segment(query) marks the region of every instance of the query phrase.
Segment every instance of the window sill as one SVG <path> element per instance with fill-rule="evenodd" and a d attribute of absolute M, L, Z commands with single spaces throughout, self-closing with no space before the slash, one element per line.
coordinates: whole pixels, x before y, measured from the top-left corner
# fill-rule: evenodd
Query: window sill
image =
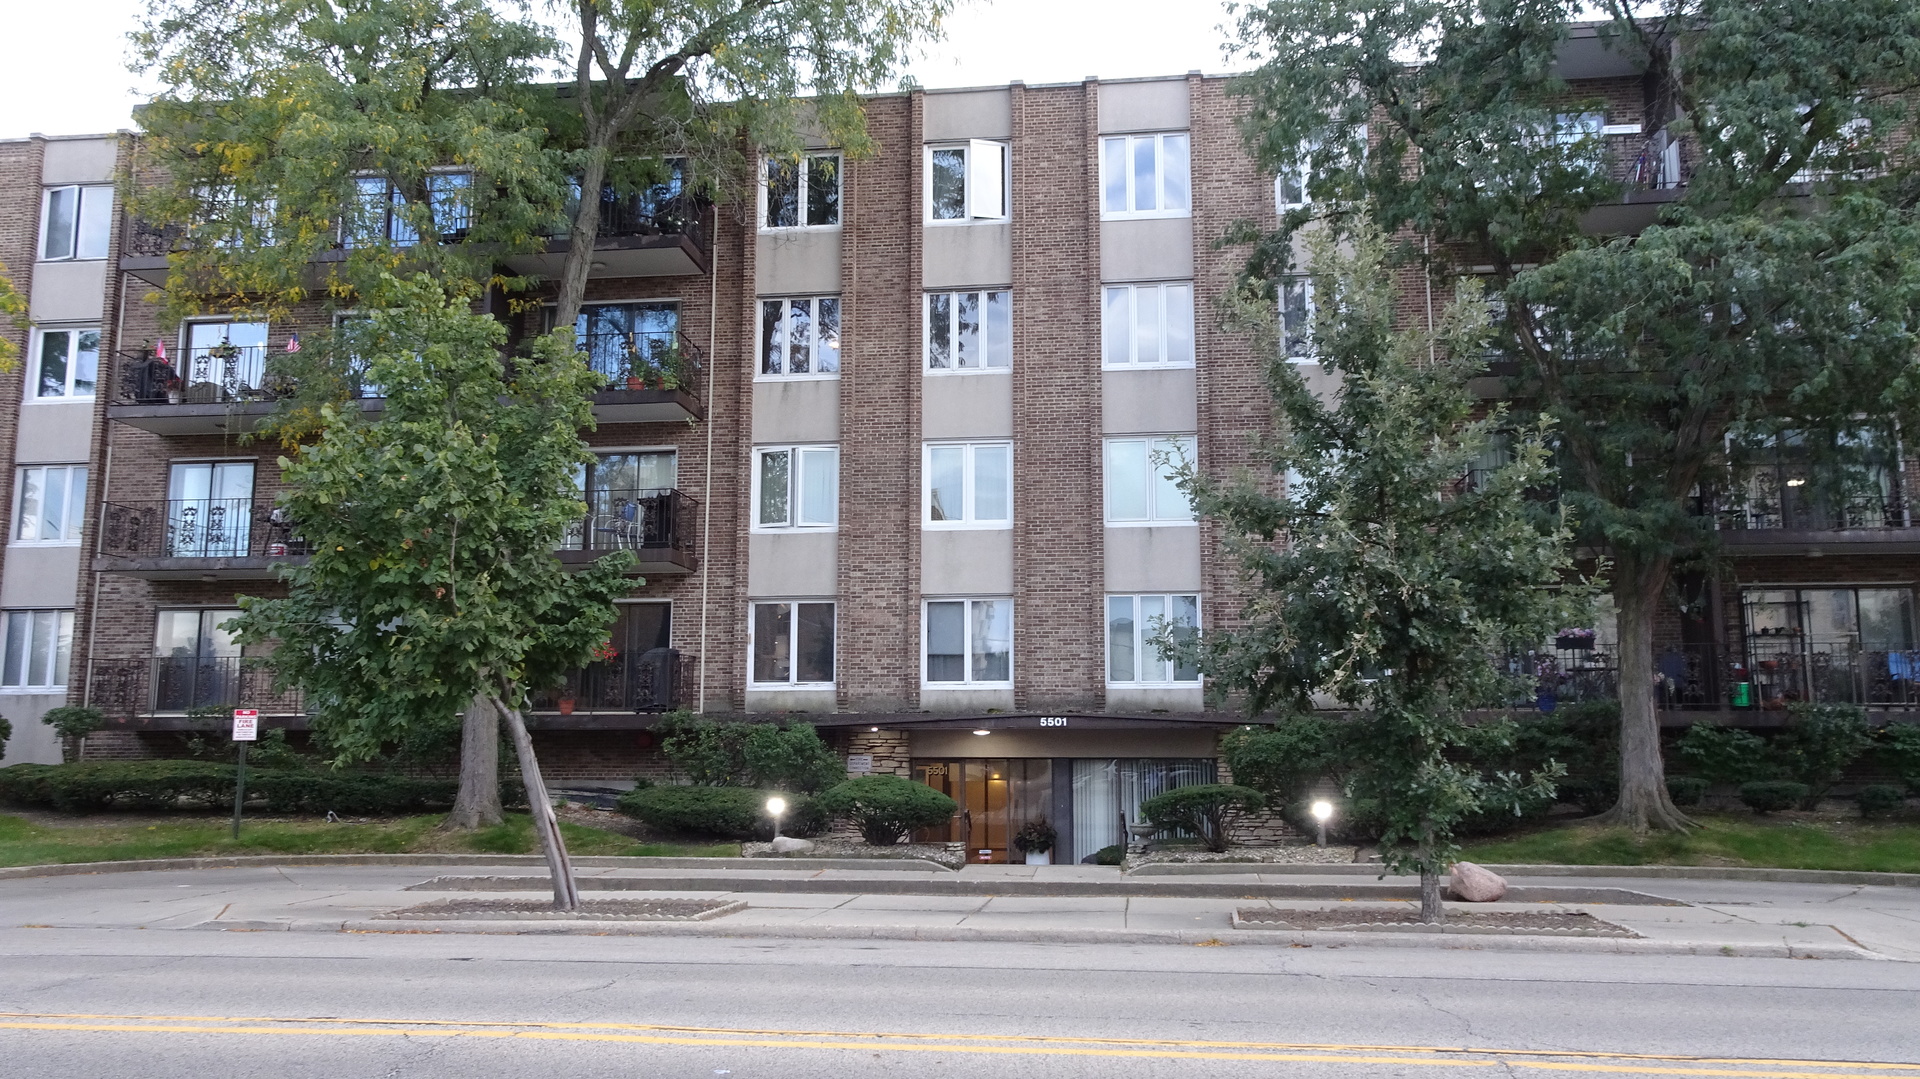
<path fill-rule="evenodd" d="M 757 383 L 766 382 L 772 383 L 783 382 L 834 381 L 841 378 L 840 372 L 834 372 L 799 374 L 756 374 L 753 381 Z"/>
<path fill-rule="evenodd" d="M 1102 212 L 1100 221 L 1155 220 L 1192 218 L 1192 210 L 1167 211 Z"/>
<path fill-rule="evenodd" d="M 81 546 L 81 541 L 77 538 L 72 540 L 52 541 L 35 541 L 13 540 L 8 543 L 8 548 L 36 548 L 41 549 L 76 548 Z"/>
<path fill-rule="evenodd" d="M 64 695 L 68 693 L 69 686 L 64 685 L 37 687 L 0 687 L 0 695 L 24 696 L 31 695 Z"/>
<path fill-rule="evenodd" d="M 1182 520 L 1123 521 L 1105 521 L 1105 527 L 1112 528 L 1178 527 L 1197 527 L 1197 520 Z"/>
<path fill-rule="evenodd" d="M 1102 372 L 1155 371 L 1178 370 L 1194 370 L 1198 365 L 1192 361 L 1169 363 L 1102 364 L 1101 368 Z"/>
<path fill-rule="evenodd" d="M 1195 690 L 1203 688 L 1204 680 L 1161 682 L 1120 682 L 1109 681 L 1104 684 L 1108 690 Z"/>
<path fill-rule="evenodd" d="M 92 405 L 97 399 L 97 394 L 82 395 L 76 394 L 68 396 L 34 396 L 26 398 L 26 404 L 30 405 L 47 404 L 83 404 Z"/>
<path fill-rule="evenodd" d="M 770 226 L 760 225 L 757 232 L 764 235 L 769 234 L 773 235 L 799 233 L 812 233 L 836 231 L 841 231 L 842 225 L 836 223 L 831 225 Z"/>
<path fill-rule="evenodd" d="M 1013 681 L 997 682 L 935 682 L 922 680 L 921 690 L 1000 692 L 1010 690 L 1015 687 Z"/>
<path fill-rule="evenodd" d="M 97 257 L 75 258 L 37 258 L 35 263 L 42 264 L 69 263 L 102 262 L 108 261 L 107 255 Z"/>
<path fill-rule="evenodd" d="M 924 367 L 922 372 L 928 376 L 939 377 L 981 375 L 1003 375 L 1011 373 L 1011 366 L 1007 366 L 964 368 L 946 368 Z"/>
<path fill-rule="evenodd" d="M 827 534 L 836 533 L 839 528 L 835 525 L 795 526 L 750 526 L 750 534 L 780 535 L 787 534 Z"/>
<path fill-rule="evenodd" d="M 923 218 L 923 224 L 927 227 L 949 227 L 975 225 L 1009 225 L 1012 219 L 1009 215 L 995 218 L 939 219 L 929 217 Z"/>
<path fill-rule="evenodd" d="M 836 682 L 816 683 L 767 683 L 749 682 L 746 687 L 749 692 L 778 692 L 815 691 L 826 692 L 833 691 L 838 687 Z"/>
<path fill-rule="evenodd" d="M 992 523 L 948 522 L 923 521 L 923 531 L 1010 531 L 1013 527 L 1012 521 Z"/>

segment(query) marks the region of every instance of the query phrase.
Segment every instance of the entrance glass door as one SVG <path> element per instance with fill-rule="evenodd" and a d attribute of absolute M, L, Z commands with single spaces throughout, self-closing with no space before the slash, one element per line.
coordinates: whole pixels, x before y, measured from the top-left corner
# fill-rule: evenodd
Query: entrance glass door
<path fill-rule="evenodd" d="M 959 809 L 948 824 L 921 831 L 915 839 L 921 842 L 964 842 L 969 863 L 1004 863 L 1015 859 L 1010 839 L 1026 822 L 1046 817 L 1051 805 L 1052 765 L 1051 759 L 1012 759 L 914 760 L 913 777 L 954 799 Z"/>

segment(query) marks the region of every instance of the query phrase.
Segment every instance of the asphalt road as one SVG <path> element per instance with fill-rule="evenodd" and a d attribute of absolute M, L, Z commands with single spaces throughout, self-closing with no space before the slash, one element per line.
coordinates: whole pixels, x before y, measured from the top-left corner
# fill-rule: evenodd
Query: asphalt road
<path fill-rule="evenodd" d="M 0 1076 L 53 1077 L 585 1077 L 1041 1076 L 1344 1075 L 1553 1074 L 1698 1076 L 1728 1079 L 1875 1075 L 1920 1079 L 1920 1067 L 1888 1068 L 1886 1062 L 1920 1062 L 1920 963 L 1486 953 L 1457 951 L 498 936 L 357 935 L 13 929 L 0 935 Z"/>

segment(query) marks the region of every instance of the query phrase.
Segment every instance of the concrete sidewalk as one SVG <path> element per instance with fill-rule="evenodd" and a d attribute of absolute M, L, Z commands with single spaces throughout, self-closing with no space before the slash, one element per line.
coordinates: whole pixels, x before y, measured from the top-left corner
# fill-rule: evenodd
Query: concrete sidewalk
<path fill-rule="evenodd" d="M 1410 888 L 1410 879 L 1303 873 L 1208 874 L 1205 878 L 1141 881 L 1101 867 L 971 866 L 959 872 L 852 869 L 728 868 L 701 873 L 703 887 L 686 888 L 686 869 L 590 867 L 578 871 L 586 897 L 707 899 L 744 902 L 747 908 L 704 923 L 392 919 L 390 912 L 439 900 L 474 898 L 481 877 L 486 898 L 546 899 L 547 879 L 524 864 L 484 865 L 463 860 L 456 866 L 397 865 L 240 867 L 39 877 L 0 881 L 0 926 L 406 933 L 590 934 L 879 939 L 1451 948 L 1901 960 L 1920 963 L 1920 888 L 1862 884 L 1548 876 L 1510 878 L 1517 896 L 1573 888 L 1625 902 L 1543 901 L 1449 905 L 1459 911 L 1582 911 L 1635 932 L 1640 939 L 1234 929 L 1233 911 L 1249 907 L 1405 910 L 1412 900 L 1377 896 Z M 1007 894 L 1051 885 L 1079 894 Z"/>

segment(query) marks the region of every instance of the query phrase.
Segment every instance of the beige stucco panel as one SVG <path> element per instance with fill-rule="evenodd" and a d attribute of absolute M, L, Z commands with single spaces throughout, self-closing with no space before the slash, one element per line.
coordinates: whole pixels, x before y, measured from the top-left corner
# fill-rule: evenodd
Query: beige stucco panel
<path fill-rule="evenodd" d="M 1212 729 L 1103 730 L 1073 731 L 1073 717 L 1068 715 L 1068 729 L 996 730 L 982 737 L 965 730 L 922 730 L 909 732 L 910 753 L 914 758 L 1124 758 L 1147 757 L 1210 758 L 1216 756 L 1216 734 Z"/>
<path fill-rule="evenodd" d="M 1199 685 L 1191 687 L 1133 688 L 1109 686 L 1106 691 L 1106 711 L 1117 713 L 1136 714 L 1162 711 L 1166 712 L 1195 713 L 1204 711 L 1204 691 Z"/>
<path fill-rule="evenodd" d="M 1193 278 L 1193 223 L 1190 217 L 1101 221 L 1102 280 L 1109 283 L 1135 281 L 1184 280 Z"/>
<path fill-rule="evenodd" d="M 1007 287 L 1012 281 L 1011 224 L 973 223 L 953 225 L 928 225 L 924 227 L 923 260 L 923 283 L 928 288 L 987 287 Z"/>
<path fill-rule="evenodd" d="M 77 463 L 89 460 L 93 399 L 73 401 L 31 401 L 21 407 L 15 460 L 21 463 Z"/>
<path fill-rule="evenodd" d="M 1201 556 L 1199 530 L 1196 526 L 1146 526 L 1142 527 L 1109 527 L 1105 529 L 1105 582 L 1108 593 L 1170 592 L 1174 591 L 1197 592 L 1201 589 Z"/>
<path fill-rule="evenodd" d="M 811 295 L 838 295 L 841 291 L 841 229 L 833 228 L 764 232 L 757 235 L 756 272 L 756 292 L 763 296 Z"/>
<path fill-rule="evenodd" d="M 928 440 L 983 437 L 1002 438 L 1013 435 L 1013 380 L 1008 372 L 983 372 L 964 374 L 929 374 L 924 377 L 922 387 L 922 434 Z"/>
<path fill-rule="evenodd" d="M 762 445 L 785 443 L 836 443 L 840 440 L 839 417 L 840 380 L 836 378 L 818 379 L 771 379 L 756 381 L 753 385 L 753 442 Z"/>
<path fill-rule="evenodd" d="M 838 535 L 834 532 L 794 532 L 790 533 L 753 533 L 749 535 L 748 595 L 755 598 L 799 598 L 832 597 L 837 593 L 837 557 Z"/>
<path fill-rule="evenodd" d="M 47 711 L 66 704 L 66 694 L 62 692 L 55 694 L 0 694 L 0 709 L 12 722 L 13 734 L 6 743 L 4 757 L 0 757 L 0 765 L 29 764 L 62 764 L 62 756 L 58 733 L 40 721 Z"/>
<path fill-rule="evenodd" d="M 11 546 L 7 549 L 4 578 L 0 583 L 0 608 L 73 608 L 81 561 L 81 548 L 78 544 L 67 546 Z"/>
<path fill-rule="evenodd" d="M 923 128 L 925 141 L 929 143 L 968 139 L 1008 139 L 1012 136 L 1011 93 L 1007 88 L 950 92 L 927 92 L 923 99 Z"/>
<path fill-rule="evenodd" d="M 1179 79 L 1098 83 L 1098 110 L 1099 132 L 1104 133 L 1186 130 L 1190 125 L 1189 88 L 1186 78 Z"/>
<path fill-rule="evenodd" d="M 1006 595 L 1012 593 L 1014 580 L 1013 530 L 1009 529 L 991 530 L 923 530 L 921 539 L 922 555 L 922 594 L 929 596 Z"/>
<path fill-rule="evenodd" d="M 920 706 L 923 710 L 939 713 L 960 713 L 965 714 L 984 713 L 990 710 L 1011 711 L 1014 706 L 1014 691 L 1010 688 L 988 689 L 923 688 L 920 693 Z"/>
<path fill-rule="evenodd" d="M 1197 393 L 1196 372 L 1193 368 L 1126 371 L 1112 370 L 1102 372 L 1102 409 L 1103 431 L 1108 434 L 1171 434 L 1197 431 Z"/>
<path fill-rule="evenodd" d="M 44 147 L 42 182 L 47 185 L 66 184 L 96 184 L 112 182 L 117 162 L 117 140 L 111 137 L 79 139 L 50 139 Z"/>
<path fill-rule="evenodd" d="M 836 709 L 836 691 L 829 689 L 810 689 L 770 690 L 748 689 L 745 694 L 745 710 L 752 713 L 779 712 L 830 713 Z"/>
<path fill-rule="evenodd" d="M 107 263 L 104 259 L 66 262 L 40 262 L 34 267 L 31 295 L 30 317 L 35 323 L 102 320 Z"/>

